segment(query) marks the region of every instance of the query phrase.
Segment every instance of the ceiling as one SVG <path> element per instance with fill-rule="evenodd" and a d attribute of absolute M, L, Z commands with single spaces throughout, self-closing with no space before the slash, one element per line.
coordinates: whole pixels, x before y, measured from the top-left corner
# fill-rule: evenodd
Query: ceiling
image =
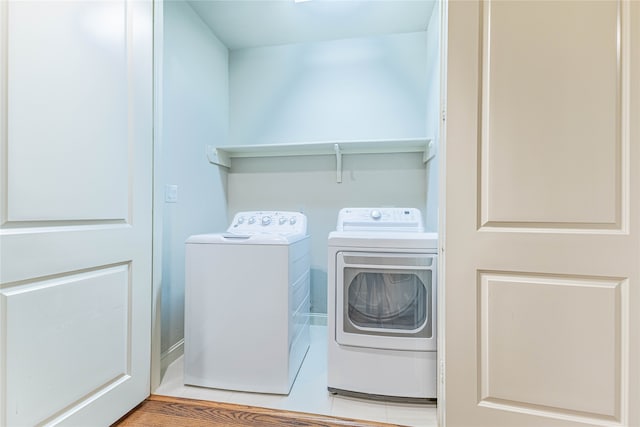
<path fill-rule="evenodd" d="M 237 49 L 261 46 L 330 40 L 386 34 L 425 31 L 437 0 L 318 0 L 294 2 L 294 0 L 188 0 L 188 2 L 203 20 L 229 49 Z"/>

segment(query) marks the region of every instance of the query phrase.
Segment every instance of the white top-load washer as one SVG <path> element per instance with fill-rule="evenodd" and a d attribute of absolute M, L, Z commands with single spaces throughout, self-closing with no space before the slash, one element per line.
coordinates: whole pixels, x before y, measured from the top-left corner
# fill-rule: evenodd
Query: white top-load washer
<path fill-rule="evenodd" d="M 184 384 L 240 391 L 285 394 L 289 393 L 309 346 L 310 248 L 306 217 L 300 212 L 254 211 L 237 213 L 226 233 L 193 235 L 186 242 L 185 327 Z"/>
<path fill-rule="evenodd" d="M 331 392 L 383 400 L 418 401 L 431 401 L 436 398 L 436 340 L 437 234 L 424 232 L 420 211 L 413 208 L 347 208 L 340 210 L 336 232 L 330 233 L 328 241 L 328 388 Z"/>

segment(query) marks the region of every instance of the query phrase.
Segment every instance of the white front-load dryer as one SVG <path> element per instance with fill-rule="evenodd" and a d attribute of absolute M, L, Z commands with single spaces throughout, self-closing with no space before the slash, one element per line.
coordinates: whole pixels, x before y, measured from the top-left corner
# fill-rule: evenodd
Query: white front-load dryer
<path fill-rule="evenodd" d="M 259 211 L 237 213 L 226 233 L 194 235 L 186 243 L 184 384 L 231 390 L 281 394 L 288 394 L 309 347 L 310 250 L 309 237 L 306 233 L 306 216 L 296 212 L 271 212 Z"/>
<path fill-rule="evenodd" d="M 384 400 L 430 402 L 436 398 L 437 347 L 436 342 L 437 244 L 437 233 L 424 233 L 420 211 L 409 208 L 348 208 L 340 211 L 337 229 L 328 236 L 328 350 L 327 381 L 330 392 Z"/>

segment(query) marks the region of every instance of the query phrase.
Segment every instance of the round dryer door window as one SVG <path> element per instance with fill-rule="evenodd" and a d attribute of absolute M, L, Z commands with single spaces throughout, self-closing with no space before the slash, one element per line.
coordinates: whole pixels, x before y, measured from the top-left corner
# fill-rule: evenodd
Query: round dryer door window
<path fill-rule="evenodd" d="M 427 350 L 436 349 L 435 336 L 436 254 L 338 252 L 336 260 L 336 325 L 342 325 L 336 329 L 336 339 L 339 344 L 356 346 L 395 349 Z"/>
<path fill-rule="evenodd" d="M 366 272 L 360 271 L 354 277 L 348 287 L 348 315 L 350 320 L 354 325 L 364 328 L 373 328 L 414 330 L 423 325 L 427 316 L 427 298 L 425 285 L 416 274 L 409 273 Z"/>

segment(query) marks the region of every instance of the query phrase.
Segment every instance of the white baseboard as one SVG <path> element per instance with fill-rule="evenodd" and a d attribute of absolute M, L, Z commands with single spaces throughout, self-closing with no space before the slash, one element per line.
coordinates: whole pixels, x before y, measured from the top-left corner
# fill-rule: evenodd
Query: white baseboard
<path fill-rule="evenodd" d="M 167 350 L 161 354 L 161 377 L 163 376 L 168 366 L 184 354 L 184 339 L 181 339 Z"/>
<path fill-rule="evenodd" d="M 310 325 L 321 325 L 326 326 L 327 324 L 327 314 L 325 313 L 309 313 L 310 321 Z"/>

